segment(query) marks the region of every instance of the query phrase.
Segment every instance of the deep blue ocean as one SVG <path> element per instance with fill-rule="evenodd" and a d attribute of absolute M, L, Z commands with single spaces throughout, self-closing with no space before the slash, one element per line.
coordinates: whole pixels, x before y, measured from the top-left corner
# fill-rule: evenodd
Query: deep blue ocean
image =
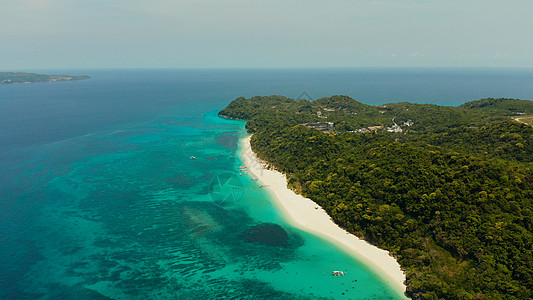
<path fill-rule="evenodd" d="M 334 245 L 290 226 L 274 208 L 267 194 L 248 176 L 239 176 L 238 140 L 246 135 L 243 122 L 220 119 L 216 113 L 235 98 L 277 94 L 294 98 L 303 94 L 312 99 L 339 94 L 348 95 L 364 103 L 377 104 L 405 101 L 453 106 L 487 97 L 533 99 L 533 69 L 410 69 L 196 70 L 39 70 L 38 73 L 91 75 L 91 79 L 83 81 L 8 85 L 0 85 L 0 299 L 397 299 L 401 298 L 378 273 Z M 345 270 L 345 277 L 331 277 L 331 270 Z"/>

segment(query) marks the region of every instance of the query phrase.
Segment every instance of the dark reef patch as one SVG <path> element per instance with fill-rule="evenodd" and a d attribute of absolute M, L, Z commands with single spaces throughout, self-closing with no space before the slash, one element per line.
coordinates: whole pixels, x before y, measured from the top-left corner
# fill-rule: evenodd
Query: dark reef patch
<path fill-rule="evenodd" d="M 243 233 L 242 238 L 247 242 L 263 244 L 271 246 L 283 247 L 287 247 L 289 244 L 289 236 L 287 232 L 280 226 L 276 224 L 270 223 L 265 223 L 256 225 L 249 228 Z"/>
<path fill-rule="evenodd" d="M 239 136 L 234 132 L 226 132 L 216 136 L 216 141 L 219 145 L 223 146 L 229 150 L 232 150 L 237 149 Z"/>

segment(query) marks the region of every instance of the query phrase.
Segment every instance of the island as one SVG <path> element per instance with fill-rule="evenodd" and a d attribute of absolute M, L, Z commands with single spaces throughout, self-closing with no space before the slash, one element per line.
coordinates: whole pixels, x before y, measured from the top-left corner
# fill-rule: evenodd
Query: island
<path fill-rule="evenodd" d="M 533 101 L 513 99 L 484 99 L 468 102 L 457 107 L 407 103 L 393 103 L 374 106 L 359 102 L 347 96 L 333 96 L 311 101 L 280 96 L 237 98 L 218 114 L 222 117 L 247 121 L 246 128 L 251 135 L 248 141 L 254 155 L 272 171 L 284 173 L 286 186 L 302 198 L 307 198 L 317 211 L 324 210 L 339 227 L 390 253 L 400 265 L 405 277 L 406 295 L 414 299 L 533 299 L 533 128 L 531 122 L 533 114 Z M 298 210 L 288 205 L 287 210 Z"/>
<path fill-rule="evenodd" d="M 19 72 L 0 72 L 0 84 L 17 84 L 24 83 L 47 82 L 66 81 L 83 80 L 91 78 L 86 75 L 77 76 L 65 75 L 47 75 L 31 73 Z"/>

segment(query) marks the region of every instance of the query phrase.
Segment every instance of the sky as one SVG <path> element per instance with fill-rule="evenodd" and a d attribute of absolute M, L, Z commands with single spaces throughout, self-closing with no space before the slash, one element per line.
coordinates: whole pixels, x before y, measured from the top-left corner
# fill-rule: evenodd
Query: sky
<path fill-rule="evenodd" d="M 33 69 L 120 68 L 303 68 L 326 67 L 533 67 L 533 1 L 527 0 L 308 0 L 0 0 L 0 72 Z"/>

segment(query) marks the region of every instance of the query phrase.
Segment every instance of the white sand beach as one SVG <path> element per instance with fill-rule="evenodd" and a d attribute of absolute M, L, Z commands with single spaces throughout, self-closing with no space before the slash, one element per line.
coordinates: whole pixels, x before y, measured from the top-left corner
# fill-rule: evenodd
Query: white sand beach
<path fill-rule="evenodd" d="M 345 249 L 360 261 L 368 265 L 382 275 L 382 278 L 401 294 L 405 293 L 406 287 L 404 284 L 405 276 L 396 260 L 387 251 L 380 249 L 353 235 L 336 225 L 322 208 L 317 204 L 311 200 L 295 193 L 291 190 L 287 188 L 287 183 L 285 175 L 280 172 L 266 169 L 253 152 L 250 145 L 250 135 L 246 138 L 242 139 L 241 152 L 240 154 L 250 176 L 257 178 L 258 182 L 274 196 L 273 199 L 275 204 L 281 211 L 291 225 L 331 241 Z"/>

